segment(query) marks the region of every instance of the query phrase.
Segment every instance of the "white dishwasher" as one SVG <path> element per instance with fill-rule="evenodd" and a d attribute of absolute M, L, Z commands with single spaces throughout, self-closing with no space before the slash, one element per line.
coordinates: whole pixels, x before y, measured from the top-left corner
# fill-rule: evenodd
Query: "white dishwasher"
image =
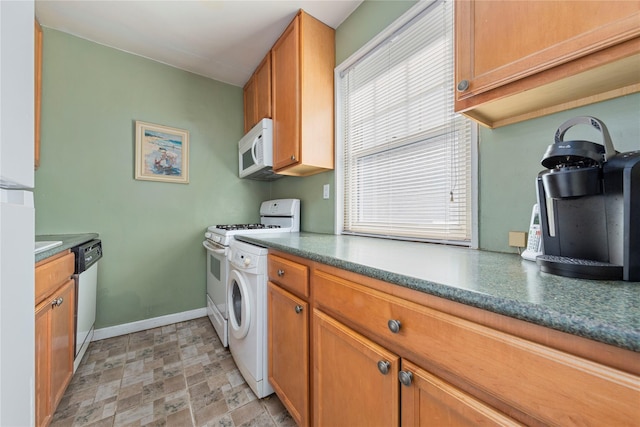
<path fill-rule="evenodd" d="M 74 374 L 82 359 L 93 336 L 96 313 L 97 280 L 98 268 L 98 261 L 103 255 L 101 240 L 95 239 L 71 249 L 75 255 L 75 272 L 74 277 L 76 294 L 75 317 L 75 339 Z"/>

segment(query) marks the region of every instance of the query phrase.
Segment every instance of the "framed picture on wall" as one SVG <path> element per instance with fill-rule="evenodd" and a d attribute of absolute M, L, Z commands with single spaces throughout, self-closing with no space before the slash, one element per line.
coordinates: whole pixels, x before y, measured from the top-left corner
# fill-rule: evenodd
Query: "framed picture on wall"
<path fill-rule="evenodd" d="M 189 184 L 189 131 L 140 121 L 136 121 L 135 141 L 136 145 L 135 157 L 135 179 Z"/>

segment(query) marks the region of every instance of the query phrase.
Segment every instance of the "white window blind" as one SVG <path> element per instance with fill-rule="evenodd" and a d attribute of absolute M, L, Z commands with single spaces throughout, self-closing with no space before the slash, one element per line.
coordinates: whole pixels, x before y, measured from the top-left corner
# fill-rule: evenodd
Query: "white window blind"
<path fill-rule="evenodd" d="M 453 111 L 454 88 L 453 51 L 453 1 L 436 1 L 340 75 L 343 143 L 344 222 L 343 233 L 383 236 L 397 238 L 470 244 L 471 239 L 471 122 Z"/>

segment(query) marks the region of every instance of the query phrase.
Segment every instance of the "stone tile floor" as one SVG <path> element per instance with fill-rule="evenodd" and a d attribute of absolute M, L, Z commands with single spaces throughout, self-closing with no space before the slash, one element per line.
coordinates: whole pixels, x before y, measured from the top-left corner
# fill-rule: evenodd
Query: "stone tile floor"
<path fill-rule="evenodd" d="M 256 426 L 295 427 L 295 423 L 275 394 L 258 400 L 240 374 L 228 349 L 223 348 L 208 318 L 197 319 L 99 341 L 92 342 L 59 405 L 51 423 L 51 427 L 74 426 L 167 426 L 171 427 L 204 426 Z"/>

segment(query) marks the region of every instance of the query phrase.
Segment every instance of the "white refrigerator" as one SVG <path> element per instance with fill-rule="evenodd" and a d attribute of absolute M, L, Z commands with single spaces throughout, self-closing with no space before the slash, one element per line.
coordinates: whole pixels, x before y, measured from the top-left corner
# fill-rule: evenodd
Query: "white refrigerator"
<path fill-rule="evenodd" d="M 31 426 L 35 424 L 34 383 L 35 370 L 34 291 L 34 246 L 35 212 L 33 203 L 34 165 L 34 1 L 0 1 L 0 426 Z"/>

